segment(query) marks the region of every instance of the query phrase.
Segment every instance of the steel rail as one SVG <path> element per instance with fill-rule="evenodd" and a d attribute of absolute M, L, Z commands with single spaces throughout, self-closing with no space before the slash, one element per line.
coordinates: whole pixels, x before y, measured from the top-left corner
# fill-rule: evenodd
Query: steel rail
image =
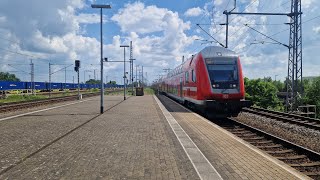
<path fill-rule="evenodd" d="M 311 118 L 297 115 L 281 112 L 260 108 L 254 107 L 250 107 L 252 108 L 242 108 L 243 112 L 246 112 L 263 116 L 274 119 L 275 120 L 286 122 L 293 124 L 296 124 L 300 126 L 306 127 L 311 129 L 320 130 L 320 120 L 318 119 Z"/>

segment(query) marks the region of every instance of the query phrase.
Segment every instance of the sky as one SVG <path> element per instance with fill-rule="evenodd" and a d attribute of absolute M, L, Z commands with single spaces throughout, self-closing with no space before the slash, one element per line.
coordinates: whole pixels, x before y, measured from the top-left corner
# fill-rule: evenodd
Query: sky
<path fill-rule="evenodd" d="M 197 53 L 207 46 L 218 45 L 205 31 L 221 43 L 225 45 L 225 26 L 219 25 L 225 22 L 224 10 L 231 10 L 234 5 L 234 0 L 142 0 L 138 1 L 116 0 L 33 0 L 24 1 L 18 0 L 0 0 L 0 71 L 14 73 L 23 81 L 30 81 L 30 61 L 34 62 L 35 76 L 35 81 L 49 81 L 49 63 L 51 63 L 52 81 L 57 82 L 64 82 L 66 73 L 66 81 L 71 83 L 77 77 L 73 69 L 74 60 L 79 59 L 81 63 L 80 74 L 80 82 L 93 78 L 96 71 L 96 79 L 100 78 L 100 9 L 91 9 L 91 4 L 110 4 L 112 8 L 103 10 L 103 53 L 109 60 L 120 61 L 124 59 L 124 49 L 119 45 L 129 45 L 131 40 L 133 44 L 132 55 L 136 60 L 134 64 L 134 72 L 144 66 L 144 75 L 149 83 L 165 73 L 163 69 L 174 68 L 182 62 L 182 56 L 189 57 Z M 288 44 L 289 34 L 288 26 L 289 18 L 285 16 L 251 16 L 231 15 L 229 29 L 229 48 L 239 54 L 245 76 L 252 79 L 257 78 L 269 77 L 284 80 L 287 74 L 288 49 L 281 45 L 277 44 L 245 26 L 246 24 L 284 44 Z M 320 48 L 320 1 L 314 0 L 302 0 L 303 66 L 303 76 L 319 76 L 320 63 L 317 52 Z M 237 0 L 235 12 L 278 12 L 285 13 L 290 12 L 291 1 L 287 0 Z M 108 81 L 114 80 L 121 84 L 123 83 L 123 63 L 113 62 L 104 63 L 104 76 Z M 126 59 L 130 59 L 128 47 L 126 53 Z M 128 72 L 129 63 L 125 66 Z M 204 31 L 196 25 L 200 24 Z"/>

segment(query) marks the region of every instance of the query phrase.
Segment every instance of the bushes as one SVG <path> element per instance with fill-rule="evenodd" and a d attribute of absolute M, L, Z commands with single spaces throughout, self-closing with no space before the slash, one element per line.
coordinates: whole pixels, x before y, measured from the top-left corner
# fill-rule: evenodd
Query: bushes
<path fill-rule="evenodd" d="M 260 107 L 265 108 L 282 111 L 284 110 L 284 107 L 281 102 L 277 96 L 278 89 L 276 87 L 272 82 L 261 80 L 263 79 L 258 79 L 250 80 L 247 78 L 245 78 L 246 95 L 246 99 L 250 100 L 256 105 Z"/>

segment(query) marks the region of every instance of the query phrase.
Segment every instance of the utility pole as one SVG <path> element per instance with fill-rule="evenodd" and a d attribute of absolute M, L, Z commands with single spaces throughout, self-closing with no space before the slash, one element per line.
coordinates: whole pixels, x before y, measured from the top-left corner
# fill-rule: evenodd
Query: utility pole
<path fill-rule="evenodd" d="M 289 22 L 290 28 L 289 49 L 288 72 L 288 79 L 290 83 L 287 83 L 287 96 L 286 107 L 287 111 L 292 112 L 298 110 L 299 100 L 303 93 L 302 69 L 302 25 L 301 18 L 302 14 L 301 9 L 301 0 L 292 0 L 291 6 L 291 10 L 290 23 Z M 300 80 L 301 87 L 299 87 L 298 82 Z"/>
<path fill-rule="evenodd" d="M 122 45 L 119 47 L 123 47 L 124 49 L 124 62 L 123 60 L 124 64 L 124 74 L 123 78 L 124 88 L 124 100 L 126 100 L 126 66 L 125 61 L 126 63 L 125 56 L 125 48 L 130 46 L 126 45 Z"/>
<path fill-rule="evenodd" d="M 132 90 L 132 95 L 134 95 L 134 89 L 133 82 L 134 78 L 133 69 L 134 64 L 133 66 L 133 61 L 137 59 L 132 59 L 131 57 L 130 61 L 131 67 L 130 66 L 131 70 L 130 68 L 131 76 L 130 78 Z"/>
<path fill-rule="evenodd" d="M 225 25 L 226 27 L 226 37 L 225 44 L 225 48 L 228 48 L 228 32 L 229 18 L 230 13 L 236 8 L 236 0 L 234 0 L 234 8 L 228 12 L 226 9 L 223 13 L 224 14 L 226 14 L 226 23 L 224 24 L 219 24 L 221 25 Z"/>
<path fill-rule="evenodd" d="M 130 62 L 129 65 L 130 63 L 130 70 L 129 73 L 130 71 L 129 76 L 129 80 L 131 81 L 132 76 L 131 69 L 133 56 L 132 49 L 132 41 L 130 41 L 130 60 L 129 58 Z M 132 89 L 133 91 L 133 88 Z"/>
<path fill-rule="evenodd" d="M 66 71 L 67 67 L 65 65 L 65 80 L 64 89 L 66 89 L 66 85 L 67 73 L 67 69 Z"/>
<path fill-rule="evenodd" d="M 132 90 L 132 95 L 134 95 L 133 78 L 133 61 L 136 59 L 133 59 L 133 50 L 132 41 L 130 41 L 130 78 Z"/>
<path fill-rule="evenodd" d="M 51 74 L 52 76 L 51 69 L 51 64 L 49 61 L 49 97 L 51 97 Z"/>
<path fill-rule="evenodd" d="M 142 88 L 144 86 L 144 82 L 143 71 L 143 65 L 142 67 Z"/>
<path fill-rule="evenodd" d="M 233 14 L 240 15 L 263 15 L 284 16 L 288 16 L 290 19 L 290 23 L 286 23 L 290 25 L 289 45 L 287 46 L 289 50 L 288 63 L 288 76 L 287 76 L 289 83 L 287 83 L 286 112 L 293 112 L 297 110 L 299 105 L 299 99 L 303 93 L 302 72 L 302 23 L 301 19 L 302 15 L 301 8 L 301 0 L 291 0 L 291 13 L 257 13 L 237 12 L 225 11 L 222 13 L 227 15 L 227 21 L 229 15 Z M 298 82 L 301 81 L 301 87 L 299 87 Z M 226 45 L 228 40 L 226 36 Z M 278 44 L 284 44 L 278 42 Z M 271 38 L 270 39 L 275 40 Z"/>
<path fill-rule="evenodd" d="M 136 79 L 136 88 L 138 85 L 138 72 L 137 74 L 138 71 L 137 70 L 139 65 L 136 65 L 136 77 L 135 75 Z"/>
<path fill-rule="evenodd" d="M 78 86 L 78 94 L 77 92 L 78 96 L 78 100 L 80 100 L 81 99 L 80 94 L 80 75 L 79 71 L 80 71 L 78 68 L 77 72 Z M 79 68 L 80 68 L 80 67 L 79 66 Z"/>
<path fill-rule="evenodd" d="M 32 95 L 34 95 L 35 94 L 34 89 L 35 88 L 34 81 L 34 64 L 32 60 L 33 59 L 30 59 L 31 63 L 30 62 L 31 70 L 31 74 L 30 72 L 31 78 L 31 83 Z"/>
<path fill-rule="evenodd" d="M 73 85 L 74 83 L 74 75 L 73 77 Z"/>

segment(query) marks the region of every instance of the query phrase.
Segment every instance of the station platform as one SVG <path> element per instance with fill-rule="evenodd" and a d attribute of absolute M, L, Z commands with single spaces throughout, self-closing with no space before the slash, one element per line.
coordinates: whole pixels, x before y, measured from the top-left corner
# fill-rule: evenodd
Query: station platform
<path fill-rule="evenodd" d="M 66 103 L 31 112 L 0 118 L 0 179 L 193 179 L 309 179 L 307 177 L 288 166 L 269 156 L 196 114 L 188 111 L 171 100 L 162 96 L 158 97 L 148 95 L 136 97 L 130 97 L 124 102 L 122 96 L 105 96 L 105 114 L 99 115 L 99 96 L 72 103 Z"/>

